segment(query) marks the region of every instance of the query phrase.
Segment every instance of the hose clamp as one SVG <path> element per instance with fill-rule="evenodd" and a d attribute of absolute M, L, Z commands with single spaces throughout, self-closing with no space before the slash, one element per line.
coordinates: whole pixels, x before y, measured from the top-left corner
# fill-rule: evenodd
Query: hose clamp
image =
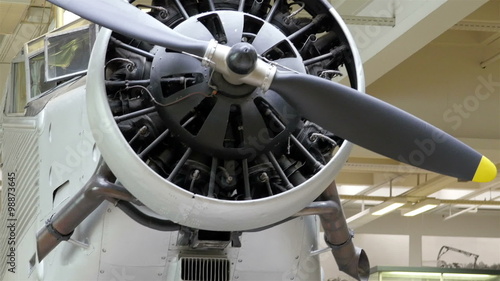
<path fill-rule="evenodd" d="M 61 233 L 56 229 L 54 227 L 52 223 L 52 218 L 51 218 L 46 221 L 46 227 L 48 232 L 55 237 L 57 241 L 68 241 L 73 234 L 75 232 L 73 231 L 66 235 Z"/>
<path fill-rule="evenodd" d="M 354 237 L 354 231 L 351 229 L 349 229 L 349 236 L 347 240 L 339 244 L 335 244 L 330 242 L 327 238 L 325 232 L 324 238 L 325 242 L 329 248 L 330 247 L 332 250 L 336 250 L 341 248 L 347 245 L 352 242 L 352 238 Z"/>

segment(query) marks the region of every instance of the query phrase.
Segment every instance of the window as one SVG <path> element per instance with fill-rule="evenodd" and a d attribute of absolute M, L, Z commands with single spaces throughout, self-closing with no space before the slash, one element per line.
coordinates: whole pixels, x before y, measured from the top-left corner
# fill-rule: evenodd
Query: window
<path fill-rule="evenodd" d="M 79 28 L 79 29 L 51 34 L 47 35 L 45 41 L 45 57 L 46 61 L 45 68 L 47 81 L 54 81 L 76 76 L 83 73 L 87 70 L 88 64 L 90 57 L 92 46 L 95 36 L 94 29 L 89 26 Z"/>
<path fill-rule="evenodd" d="M 44 37 L 41 37 L 27 43 L 25 50 L 26 50 L 26 63 L 28 67 L 27 71 L 29 76 L 29 87 L 27 90 L 28 102 L 46 91 L 56 86 L 56 82 L 46 82 L 45 75 L 45 67 L 44 44 Z"/>
<path fill-rule="evenodd" d="M 15 115 L 24 114 L 27 103 L 54 88 L 73 77 L 85 73 L 87 69 L 92 47 L 96 36 L 97 30 L 96 26 L 82 19 L 60 28 L 53 32 L 35 39 L 25 44 L 24 48 L 20 53 L 13 61 L 11 69 L 11 73 L 10 84 L 5 111 L 6 114 Z"/>
<path fill-rule="evenodd" d="M 29 98 L 30 100 L 40 95 L 46 91 L 56 86 L 56 82 L 45 82 L 45 60 L 44 53 L 40 52 L 29 59 L 30 83 L 30 94 Z"/>
<path fill-rule="evenodd" d="M 10 94 L 8 98 L 8 102 L 7 113 L 24 113 L 24 109 L 27 101 L 26 88 L 26 77 L 25 64 L 24 60 L 12 63 L 11 74 L 11 81 Z"/>

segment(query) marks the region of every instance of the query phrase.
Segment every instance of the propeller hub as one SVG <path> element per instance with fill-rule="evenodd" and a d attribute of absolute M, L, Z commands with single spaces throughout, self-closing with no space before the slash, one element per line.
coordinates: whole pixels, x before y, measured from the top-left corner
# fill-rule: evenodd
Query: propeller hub
<path fill-rule="evenodd" d="M 257 52 L 254 46 L 246 42 L 236 43 L 236 44 L 232 46 L 226 58 L 226 62 L 230 70 L 238 74 L 243 75 L 248 74 L 254 70 L 256 65 L 257 57 Z"/>
<path fill-rule="evenodd" d="M 228 71 L 220 72 L 216 71 L 210 66 L 203 66 L 197 58 L 157 46 L 150 52 L 156 55 L 151 63 L 150 86 L 151 92 L 157 102 L 156 106 L 159 115 L 172 134 L 194 149 L 222 159 L 251 159 L 287 143 L 288 136 L 299 126 L 300 115 L 274 91 L 263 92 L 256 87 L 241 81 L 241 77 L 253 77 L 259 67 L 258 56 L 273 55 L 270 47 L 278 45 L 291 54 L 284 62 L 278 61 L 299 72 L 306 72 L 300 56 L 283 33 L 271 24 L 253 16 L 233 11 L 219 11 L 191 17 L 175 27 L 176 31 L 200 40 L 214 39 L 229 48 L 217 63 L 226 67 Z M 245 30 L 253 30 L 253 35 L 247 35 Z M 257 32 L 262 28 L 267 32 Z"/>

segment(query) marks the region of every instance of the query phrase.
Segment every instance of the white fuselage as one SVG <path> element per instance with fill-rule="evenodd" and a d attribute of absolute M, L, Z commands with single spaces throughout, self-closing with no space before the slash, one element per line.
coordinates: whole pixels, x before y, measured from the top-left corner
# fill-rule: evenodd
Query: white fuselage
<path fill-rule="evenodd" d="M 37 258 L 36 233 L 45 226 L 45 222 L 59 209 L 89 180 L 99 161 L 100 155 L 89 128 L 85 104 L 85 78 L 72 82 L 44 98 L 47 103 L 38 101 L 36 106 L 31 104 L 33 116 L 3 116 L 3 182 L 9 184 L 9 175 L 16 175 L 12 178 L 15 199 L 9 200 L 5 183 L 0 219 L 6 225 L 0 229 L 0 237 L 11 237 L 12 245 L 4 243 L 0 246 L 2 263 L 0 265 L 2 280 L 45 280 L 49 281 L 68 280 L 179 280 L 202 269 L 203 261 L 218 270 L 230 270 L 230 280 L 298 280 L 309 281 L 320 280 L 321 274 L 318 256 L 309 256 L 317 247 L 318 224 L 315 216 L 301 217 L 263 231 L 243 232 L 240 237 L 241 247 L 229 246 L 221 250 L 197 249 L 179 245 L 180 235 L 178 231 L 165 232 L 151 229 L 137 223 L 112 204 L 106 201 L 75 229 L 72 239 L 80 243 L 63 242 L 40 263 Z M 15 202 L 13 217 L 16 221 L 10 221 L 6 208 L 9 202 Z M 219 269 L 218 260 L 228 261 L 229 269 Z M 191 268 L 186 261 L 183 266 L 181 259 L 193 260 Z M 7 226 L 9 222 L 14 223 L 10 230 Z M 12 252 L 16 257 L 7 257 Z"/>

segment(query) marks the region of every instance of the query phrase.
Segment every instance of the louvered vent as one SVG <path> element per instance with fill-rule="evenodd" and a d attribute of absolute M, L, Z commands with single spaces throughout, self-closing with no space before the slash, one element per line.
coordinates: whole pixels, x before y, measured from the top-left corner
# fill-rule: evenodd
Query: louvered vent
<path fill-rule="evenodd" d="M 39 204 L 38 188 L 39 182 L 39 168 L 38 133 L 35 128 L 26 130 L 4 126 L 3 139 L 3 159 L 5 164 L 2 168 L 4 190 L 1 194 L 0 211 L 0 220 L 4 225 L 0 229 L 0 272 L 0 280 L 3 280 L 4 275 L 7 271 L 7 254 L 12 245 L 7 243 L 7 238 L 14 234 L 16 239 L 16 244 L 21 243 L 31 224 L 35 222 L 37 216 Z M 15 199 L 15 212 L 8 211 L 8 197 Z M 7 227 L 8 219 L 15 219 L 15 232 L 11 233 Z M 12 183 L 12 192 L 8 188 L 10 183 Z M 12 174 L 10 182 L 8 179 L 8 174 Z M 16 256 L 20 253 L 15 252 Z"/>
<path fill-rule="evenodd" d="M 230 281 L 230 264 L 229 260 L 222 258 L 213 258 L 189 257 L 181 258 L 181 280 L 186 281 Z"/>

